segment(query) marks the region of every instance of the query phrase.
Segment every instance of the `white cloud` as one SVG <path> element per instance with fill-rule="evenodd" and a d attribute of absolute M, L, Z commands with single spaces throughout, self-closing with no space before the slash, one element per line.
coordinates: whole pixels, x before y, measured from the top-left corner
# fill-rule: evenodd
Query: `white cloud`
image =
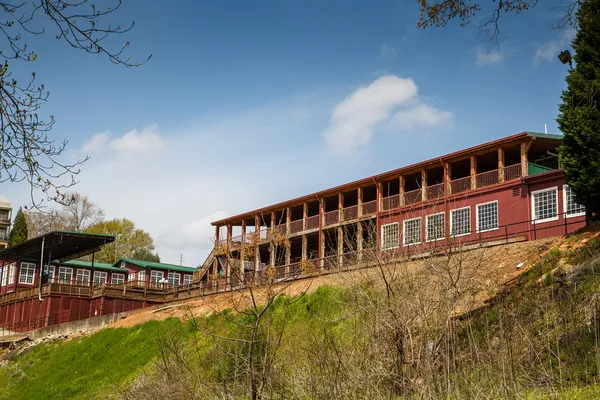
<path fill-rule="evenodd" d="M 139 131 L 136 129 L 131 130 L 118 137 L 113 138 L 111 133 L 108 131 L 94 135 L 85 142 L 82 148 L 83 152 L 91 154 L 98 153 L 108 150 L 127 155 L 153 152 L 162 148 L 164 144 L 163 140 L 159 134 L 157 125 L 152 125 Z"/>
<path fill-rule="evenodd" d="M 409 130 L 417 127 L 438 126 L 452 123 L 453 116 L 450 112 L 437 109 L 425 104 L 421 104 L 411 109 L 399 111 L 390 120 L 389 125 L 391 128 L 401 130 Z"/>
<path fill-rule="evenodd" d="M 391 46 L 384 42 L 381 46 L 380 52 L 383 57 L 393 57 L 397 56 L 397 50 L 395 47 Z"/>
<path fill-rule="evenodd" d="M 345 153 L 354 151 L 369 144 L 377 126 L 387 123 L 389 128 L 396 129 L 400 126 L 406 127 L 409 120 L 411 128 L 421 126 L 434 126 L 436 121 L 447 120 L 451 114 L 447 112 L 443 112 L 432 107 L 420 104 L 417 86 L 411 78 L 400 78 L 394 75 L 387 75 L 379 78 L 367 86 L 361 87 L 335 106 L 328 126 L 324 133 L 325 141 L 330 149 L 336 152 Z M 396 119 L 398 123 L 389 123 Z"/>
<path fill-rule="evenodd" d="M 487 51 L 479 47 L 476 54 L 476 65 L 481 67 L 501 64 L 505 57 L 506 57 L 506 53 L 498 50 L 491 50 Z"/>
<path fill-rule="evenodd" d="M 576 29 L 570 28 L 562 32 L 559 38 L 555 40 L 546 42 L 539 47 L 536 51 L 534 58 L 534 64 L 538 64 L 545 61 L 550 62 L 554 62 L 557 58 L 559 53 L 569 47 L 571 42 L 576 34 Z"/>

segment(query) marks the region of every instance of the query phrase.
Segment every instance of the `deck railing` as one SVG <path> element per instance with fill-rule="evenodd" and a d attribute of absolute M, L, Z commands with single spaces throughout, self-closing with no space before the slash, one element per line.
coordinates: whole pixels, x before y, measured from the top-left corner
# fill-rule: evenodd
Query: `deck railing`
<path fill-rule="evenodd" d="M 390 210 L 396 208 L 400 206 L 400 195 L 391 195 L 393 196 L 386 197 L 382 199 L 382 210 L 385 211 Z"/>
<path fill-rule="evenodd" d="M 343 220 L 346 221 L 350 220 L 355 219 L 358 217 L 358 205 L 352 205 L 354 206 L 349 206 L 343 209 Z"/>
<path fill-rule="evenodd" d="M 409 191 L 404 193 L 404 197 L 405 203 L 406 205 L 411 204 L 413 204 L 421 201 L 422 199 L 422 189 L 420 188 L 415 190 Z"/>
<path fill-rule="evenodd" d="M 471 189 L 471 178 L 472 177 L 468 176 L 467 177 L 459 178 L 451 181 L 450 184 L 451 190 L 451 194 L 455 194 L 465 192 Z"/>
<path fill-rule="evenodd" d="M 509 181 L 517 179 L 520 179 L 522 176 L 522 168 L 521 164 L 514 164 L 516 165 L 512 165 L 504 167 L 504 177 L 505 181 Z"/>
<path fill-rule="evenodd" d="M 497 184 L 499 183 L 499 176 L 498 169 L 487 171 L 482 173 L 476 174 L 476 188 L 480 188 Z"/>
<path fill-rule="evenodd" d="M 438 184 L 432 185 L 427 187 L 427 191 L 428 199 L 435 199 L 441 197 L 443 197 L 445 192 L 445 185 L 444 183 L 440 183 Z"/>
<path fill-rule="evenodd" d="M 300 220 L 292 221 L 290 223 L 290 233 L 294 234 L 295 233 L 301 232 L 304 228 L 304 222 L 301 218 Z"/>
<path fill-rule="evenodd" d="M 319 226 L 320 215 L 315 215 L 311 216 L 308 216 L 306 219 L 305 230 L 309 230 L 318 228 Z"/>
<path fill-rule="evenodd" d="M 362 215 L 368 215 L 373 214 L 377 212 L 377 200 L 373 200 L 373 201 L 366 202 L 362 204 Z"/>
<path fill-rule="evenodd" d="M 324 225 L 330 225 L 339 222 L 339 210 L 336 210 L 332 211 L 326 212 L 323 214 L 324 220 Z"/>

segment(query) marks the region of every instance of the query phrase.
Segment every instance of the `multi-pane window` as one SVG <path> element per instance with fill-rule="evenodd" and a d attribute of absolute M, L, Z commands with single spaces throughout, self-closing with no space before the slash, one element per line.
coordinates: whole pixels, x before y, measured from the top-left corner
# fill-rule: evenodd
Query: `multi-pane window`
<path fill-rule="evenodd" d="M 8 281 L 8 266 L 4 266 L 2 272 L 2 286 L 6 286 Z"/>
<path fill-rule="evenodd" d="M 16 265 L 15 263 L 11 263 L 9 267 L 9 271 L 8 284 L 13 284 L 15 283 L 15 279 Z"/>
<path fill-rule="evenodd" d="M 151 286 L 153 284 L 162 283 L 162 282 L 164 278 L 164 272 L 162 271 L 151 271 L 150 278 L 150 282 Z"/>
<path fill-rule="evenodd" d="M 136 280 L 136 274 L 134 273 L 129 273 L 128 276 L 128 282 L 132 282 Z"/>
<path fill-rule="evenodd" d="M 90 279 L 90 270 L 84 269 L 78 269 L 76 275 L 76 281 L 79 283 L 89 283 Z"/>
<path fill-rule="evenodd" d="M 179 285 L 180 283 L 180 275 L 179 273 L 169 272 L 168 275 L 168 284 L 171 285 Z"/>
<path fill-rule="evenodd" d="M 138 284 L 141 286 L 145 286 L 145 271 L 139 271 L 138 274 Z"/>
<path fill-rule="evenodd" d="M 451 210 L 451 219 L 450 223 L 451 231 L 451 236 L 457 236 L 469 234 L 471 230 L 470 211 L 470 207 L 465 207 L 459 209 Z"/>
<path fill-rule="evenodd" d="M 65 283 L 69 284 L 72 282 L 73 276 L 73 269 L 69 267 L 59 267 L 59 273 L 58 278 L 60 283 Z"/>
<path fill-rule="evenodd" d="M 94 278 L 94 284 L 102 285 L 107 283 L 107 276 L 108 276 L 107 272 L 103 271 L 94 271 L 94 275 L 93 280 Z"/>
<path fill-rule="evenodd" d="M 22 284 L 33 284 L 34 282 L 35 270 L 35 264 L 31 263 L 22 262 L 21 265 L 19 275 L 19 283 Z"/>
<path fill-rule="evenodd" d="M 533 213 L 532 216 L 535 224 L 537 222 L 549 221 L 558 219 L 558 189 L 556 188 L 545 189 L 532 192 L 532 209 Z"/>
<path fill-rule="evenodd" d="M 381 249 L 391 249 L 399 247 L 399 224 L 397 223 L 388 224 L 382 225 L 381 244 Z"/>
<path fill-rule="evenodd" d="M 585 215 L 585 207 L 577 203 L 576 197 L 569 185 L 563 185 L 564 201 L 564 205 L 566 216 L 568 217 L 580 215 Z"/>
<path fill-rule="evenodd" d="M 124 283 L 125 275 L 123 274 L 117 273 L 113 273 L 111 279 L 111 284 L 116 285 L 122 284 Z"/>
<path fill-rule="evenodd" d="M 477 231 L 480 232 L 496 229 L 498 228 L 498 201 L 487 203 L 477 205 Z"/>
<path fill-rule="evenodd" d="M 186 285 L 190 285 L 192 284 L 193 276 L 191 275 L 187 275 L 186 273 L 183 278 L 183 284 Z"/>
<path fill-rule="evenodd" d="M 443 239 L 445 235 L 445 213 L 438 213 L 436 214 L 428 215 L 426 218 L 426 240 L 431 241 Z"/>
<path fill-rule="evenodd" d="M 49 265 L 45 265 L 44 268 L 44 275 L 46 276 L 48 284 L 49 283 L 54 283 L 55 279 L 55 266 L 53 265 L 47 266 Z"/>
<path fill-rule="evenodd" d="M 404 241 L 403 242 L 405 245 L 416 244 L 420 243 L 422 234 L 421 225 L 421 217 L 417 218 L 411 219 L 403 221 L 403 237 Z"/>

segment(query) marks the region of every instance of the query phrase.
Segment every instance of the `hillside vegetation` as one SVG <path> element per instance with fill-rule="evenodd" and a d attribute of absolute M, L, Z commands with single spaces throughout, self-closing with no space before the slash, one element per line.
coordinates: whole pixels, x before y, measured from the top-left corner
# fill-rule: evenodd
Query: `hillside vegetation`
<path fill-rule="evenodd" d="M 600 305 L 600 240 L 597 233 L 575 235 L 544 251 L 542 257 L 526 272 L 484 304 L 475 300 L 485 294 L 473 284 L 473 259 L 465 270 L 467 253 L 421 260 L 418 267 L 401 269 L 399 265 L 380 265 L 374 274 L 366 274 L 341 286 L 324 286 L 306 295 L 284 296 L 275 288 L 267 288 L 266 304 L 249 302 L 207 316 L 149 322 L 129 328 L 107 329 L 88 337 L 38 346 L 8 362 L 0 369 L 0 399 L 102 398 L 149 399 L 262 398 L 289 399 L 371 398 L 424 399 L 544 399 L 548 398 L 587 399 L 600 397 L 600 331 L 598 313 Z M 481 257 L 481 264 L 492 262 Z"/>

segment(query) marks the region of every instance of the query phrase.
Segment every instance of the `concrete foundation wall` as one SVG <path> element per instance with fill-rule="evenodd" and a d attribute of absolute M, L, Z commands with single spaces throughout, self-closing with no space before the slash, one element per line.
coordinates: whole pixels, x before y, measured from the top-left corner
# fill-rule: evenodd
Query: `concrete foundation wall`
<path fill-rule="evenodd" d="M 30 339 L 34 340 L 51 335 L 69 335 L 74 333 L 91 331 L 103 328 L 114 322 L 119 320 L 124 317 L 126 313 L 116 313 L 114 314 L 110 314 L 62 324 L 50 326 L 32 331 L 28 333 Z"/>

